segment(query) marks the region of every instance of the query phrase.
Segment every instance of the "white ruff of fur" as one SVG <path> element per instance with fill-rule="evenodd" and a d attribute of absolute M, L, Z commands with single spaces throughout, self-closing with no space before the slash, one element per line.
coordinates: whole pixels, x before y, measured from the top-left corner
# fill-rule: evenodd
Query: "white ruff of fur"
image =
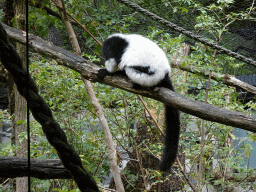
<path fill-rule="evenodd" d="M 113 58 L 111 58 L 105 62 L 106 69 L 107 69 L 109 73 L 113 73 L 117 71 L 118 67 L 117 66 L 116 60 Z"/>
<path fill-rule="evenodd" d="M 165 75 L 171 73 L 171 69 L 166 56 L 164 52 L 159 48 L 157 44 L 150 40 L 139 35 L 133 34 L 129 35 L 121 34 L 114 34 L 110 36 L 118 36 L 125 39 L 128 43 L 128 47 L 125 50 L 122 56 L 121 61 L 119 65 L 120 70 L 125 70 L 126 74 L 132 82 L 136 83 L 143 86 L 151 87 L 157 85 L 160 81 L 164 79 Z M 138 73 L 133 69 L 128 66 L 136 66 L 149 67 L 149 72 L 155 72 L 151 75 L 144 73 Z M 111 63 L 104 63 L 109 71 L 110 71 L 107 66 Z M 112 60 L 111 64 L 114 64 L 113 59 L 108 60 Z M 113 72 L 113 65 L 111 68 Z"/>

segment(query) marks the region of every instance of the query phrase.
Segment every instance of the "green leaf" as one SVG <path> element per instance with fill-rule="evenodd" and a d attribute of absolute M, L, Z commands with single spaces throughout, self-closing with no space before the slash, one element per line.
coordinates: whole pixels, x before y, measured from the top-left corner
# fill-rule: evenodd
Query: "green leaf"
<path fill-rule="evenodd" d="M 17 122 L 16 120 L 16 125 L 20 125 L 21 124 L 26 123 L 26 121 L 22 120 L 18 120 Z"/>

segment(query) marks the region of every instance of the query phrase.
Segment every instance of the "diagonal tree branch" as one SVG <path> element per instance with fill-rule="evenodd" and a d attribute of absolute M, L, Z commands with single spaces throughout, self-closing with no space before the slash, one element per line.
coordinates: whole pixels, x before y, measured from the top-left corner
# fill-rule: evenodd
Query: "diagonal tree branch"
<path fill-rule="evenodd" d="M 76 71 L 80 73 L 84 78 L 89 80 L 93 82 L 98 82 L 106 84 L 134 93 L 138 94 L 155 99 L 166 104 L 174 107 L 184 112 L 201 118 L 207 120 L 235 127 L 254 132 L 256 133 L 256 116 L 245 114 L 241 112 L 234 111 L 224 108 L 217 107 L 212 105 L 206 104 L 187 98 L 165 88 L 157 88 L 153 91 L 141 90 L 136 90 L 132 88 L 132 83 L 125 77 L 117 75 L 113 76 L 108 76 L 102 81 L 97 78 L 97 74 L 100 67 L 86 60 L 81 57 L 71 53 L 66 50 L 53 45 L 45 41 L 38 37 L 29 34 L 29 45 L 37 52 L 41 54 L 54 59 L 60 64 Z M 9 36 L 11 38 L 21 43 L 25 43 L 25 37 L 22 31 L 7 26 L 3 24 L 3 25 Z"/>
<path fill-rule="evenodd" d="M 118 192 L 125 192 L 124 187 L 122 182 L 118 164 L 117 161 L 116 151 L 114 145 L 114 144 L 110 130 L 105 116 L 102 108 L 98 100 L 95 95 L 92 83 L 88 80 L 87 80 L 83 78 L 82 79 L 84 83 L 91 102 L 94 108 L 97 113 L 98 119 L 99 119 L 105 134 L 106 142 L 106 143 L 108 147 L 108 152 L 110 160 L 111 171 L 112 171 L 115 183 L 116 188 Z M 81 55 L 81 50 L 79 46 L 78 41 L 73 28 L 71 24 L 68 19 L 68 15 L 71 16 L 66 10 L 64 0 L 53 0 L 53 1 L 61 14 L 66 27 L 69 34 L 70 40 L 72 44 L 73 50 L 76 55 Z M 76 19 L 75 22 L 79 23 Z"/>

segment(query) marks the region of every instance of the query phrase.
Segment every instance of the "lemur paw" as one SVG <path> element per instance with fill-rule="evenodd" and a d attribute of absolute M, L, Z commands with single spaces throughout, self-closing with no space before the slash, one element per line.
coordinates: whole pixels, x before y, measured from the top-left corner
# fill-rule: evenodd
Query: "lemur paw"
<path fill-rule="evenodd" d="M 132 88 L 138 90 L 142 89 L 142 86 L 136 83 L 132 82 Z"/>
<path fill-rule="evenodd" d="M 110 73 L 105 69 L 100 69 L 98 72 L 97 77 L 102 80 L 103 80 L 105 76 L 110 75 Z"/>

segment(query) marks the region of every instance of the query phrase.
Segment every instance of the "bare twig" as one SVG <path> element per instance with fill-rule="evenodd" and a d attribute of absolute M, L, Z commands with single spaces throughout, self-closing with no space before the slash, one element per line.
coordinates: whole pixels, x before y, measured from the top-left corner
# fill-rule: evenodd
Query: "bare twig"
<path fill-rule="evenodd" d="M 103 45 L 88 31 L 90 30 L 88 30 L 82 25 L 71 15 L 67 12 L 68 16 L 69 16 L 81 27 L 96 41 L 101 47 Z M 57 8 L 62 9 L 62 7 L 61 7 L 57 4 L 56 3 Z"/>
<path fill-rule="evenodd" d="M 150 116 L 154 123 L 157 128 L 163 137 L 165 137 L 165 133 L 164 133 L 155 119 L 152 115 L 152 114 L 147 106 L 147 104 L 146 103 L 140 95 L 137 95 L 137 96 L 144 106 L 146 110 Z"/>
<path fill-rule="evenodd" d="M 180 169 L 180 170 L 188 183 L 191 188 L 194 192 L 198 192 L 198 191 L 190 181 L 185 172 L 178 158 L 176 158 L 176 162 L 178 165 Z"/>
<path fill-rule="evenodd" d="M 84 10 L 86 14 L 90 19 L 95 28 L 95 29 L 97 32 L 99 36 L 99 38 L 100 36 L 103 42 L 103 37 L 101 35 L 99 31 L 95 25 L 94 22 L 91 17 L 88 13 L 84 7 L 82 7 Z M 76 20 L 75 22 L 77 22 Z M 78 23 L 79 23 L 79 22 L 78 21 Z"/>
<path fill-rule="evenodd" d="M 255 0 L 253 0 L 252 4 L 248 13 L 248 17 L 250 15 L 252 10 L 254 6 Z"/>
<path fill-rule="evenodd" d="M 0 185 L 4 186 L 10 179 L 11 178 L 8 178 Z"/>
<path fill-rule="evenodd" d="M 138 151 L 138 148 L 136 140 L 134 140 L 135 146 L 136 154 L 139 164 L 140 169 L 142 174 L 142 177 L 144 185 L 146 191 L 148 191 L 147 188 L 147 182 L 146 177 L 144 171 L 143 164 L 142 166 L 141 158 Z"/>

